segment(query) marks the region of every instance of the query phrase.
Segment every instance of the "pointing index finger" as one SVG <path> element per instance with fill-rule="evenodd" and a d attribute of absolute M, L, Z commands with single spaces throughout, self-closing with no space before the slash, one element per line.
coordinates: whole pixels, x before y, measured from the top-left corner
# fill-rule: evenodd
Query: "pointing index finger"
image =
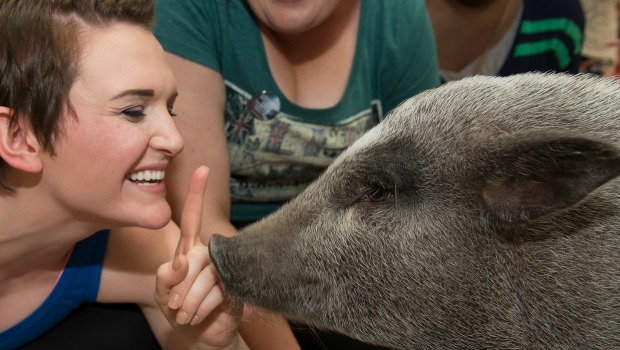
<path fill-rule="evenodd" d="M 178 245 L 174 257 L 176 261 L 177 255 L 185 254 L 195 245 L 196 241 L 200 241 L 200 233 L 204 198 L 206 186 L 208 178 L 209 169 L 205 166 L 201 166 L 194 171 L 188 188 L 181 219 L 181 232 Z"/>

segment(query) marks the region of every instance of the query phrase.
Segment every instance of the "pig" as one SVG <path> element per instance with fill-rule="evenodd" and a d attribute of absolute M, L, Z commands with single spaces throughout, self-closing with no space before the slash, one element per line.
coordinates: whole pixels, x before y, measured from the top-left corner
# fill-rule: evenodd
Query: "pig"
<path fill-rule="evenodd" d="M 594 76 L 551 73 L 529 73 L 507 77 L 473 77 L 442 85 L 404 101 L 338 157 L 310 186 L 272 215 L 245 228 L 232 238 L 215 235 L 209 240 L 209 250 L 225 293 L 261 310 L 269 310 L 317 328 L 338 332 L 366 342 L 401 349 L 620 349 L 620 82 Z"/>

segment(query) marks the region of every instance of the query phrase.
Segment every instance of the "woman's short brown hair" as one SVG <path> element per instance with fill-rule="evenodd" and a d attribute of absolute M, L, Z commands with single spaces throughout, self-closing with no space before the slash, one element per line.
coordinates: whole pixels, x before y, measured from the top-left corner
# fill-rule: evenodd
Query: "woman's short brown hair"
<path fill-rule="evenodd" d="M 0 105 L 12 109 L 10 127 L 15 128 L 19 123 L 29 126 L 44 149 L 53 155 L 55 142 L 62 131 L 62 124 L 59 119 L 64 110 L 72 111 L 69 95 L 69 91 L 79 73 L 80 61 L 79 29 L 85 26 L 101 27 L 120 22 L 134 24 L 151 29 L 154 22 L 154 9 L 153 0 L 0 0 Z M 3 173 L 6 163 L 0 157 L 0 188 L 12 190 Z"/>

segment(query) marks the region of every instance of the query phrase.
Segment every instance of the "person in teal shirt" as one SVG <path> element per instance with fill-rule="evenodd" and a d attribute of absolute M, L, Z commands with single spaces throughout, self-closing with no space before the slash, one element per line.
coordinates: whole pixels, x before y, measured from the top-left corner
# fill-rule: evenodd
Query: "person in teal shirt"
<path fill-rule="evenodd" d="M 173 218 L 179 222 L 184 193 L 174 192 L 174 188 L 185 188 L 191 172 L 199 164 L 206 164 L 211 170 L 202 225 L 202 237 L 206 243 L 213 232 L 232 236 L 238 228 L 266 216 L 302 191 L 345 149 L 364 133 L 375 125 L 403 100 L 440 84 L 434 38 L 423 0 L 301 0 L 297 1 L 233 0 L 157 0 L 156 5 L 157 18 L 154 33 L 166 51 L 178 83 L 180 95 L 175 105 L 179 117 L 175 121 L 188 146 L 174 161 L 166 180 L 174 185 L 168 197 L 173 208 Z M 270 318 L 269 322 L 241 322 L 242 335 L 254 333 L 261 339 L 279 339 L 290 344 L 292 338 L 285 324 L 278 325 Z M 280 343 L 265 344 L 265 348 L 283 348 Z M 276 332 L 269 337 L 266 326 Z M 249 345 L 258 342 L 247 338 Z"/>

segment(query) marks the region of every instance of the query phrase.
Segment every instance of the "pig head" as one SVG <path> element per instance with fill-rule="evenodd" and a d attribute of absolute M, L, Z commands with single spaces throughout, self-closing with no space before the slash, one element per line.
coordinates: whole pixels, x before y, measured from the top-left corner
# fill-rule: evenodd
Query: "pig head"
<path fill-rule="evenodd" d="M 506 78 L 476 77 L 449 83 L 403 102 L 381 122 L 340 155 L 312 185 L 274 214 L 246 228 L 231 239 L 216 235 L 210 240 L 210 252 L 226 293 L 247 303 L 323 329 L 333 330 L 364 341 L 395 348 L 416 349 L 481 349 L 620 348 L 620 83 L 593 77 L 530 73 Z"/>

